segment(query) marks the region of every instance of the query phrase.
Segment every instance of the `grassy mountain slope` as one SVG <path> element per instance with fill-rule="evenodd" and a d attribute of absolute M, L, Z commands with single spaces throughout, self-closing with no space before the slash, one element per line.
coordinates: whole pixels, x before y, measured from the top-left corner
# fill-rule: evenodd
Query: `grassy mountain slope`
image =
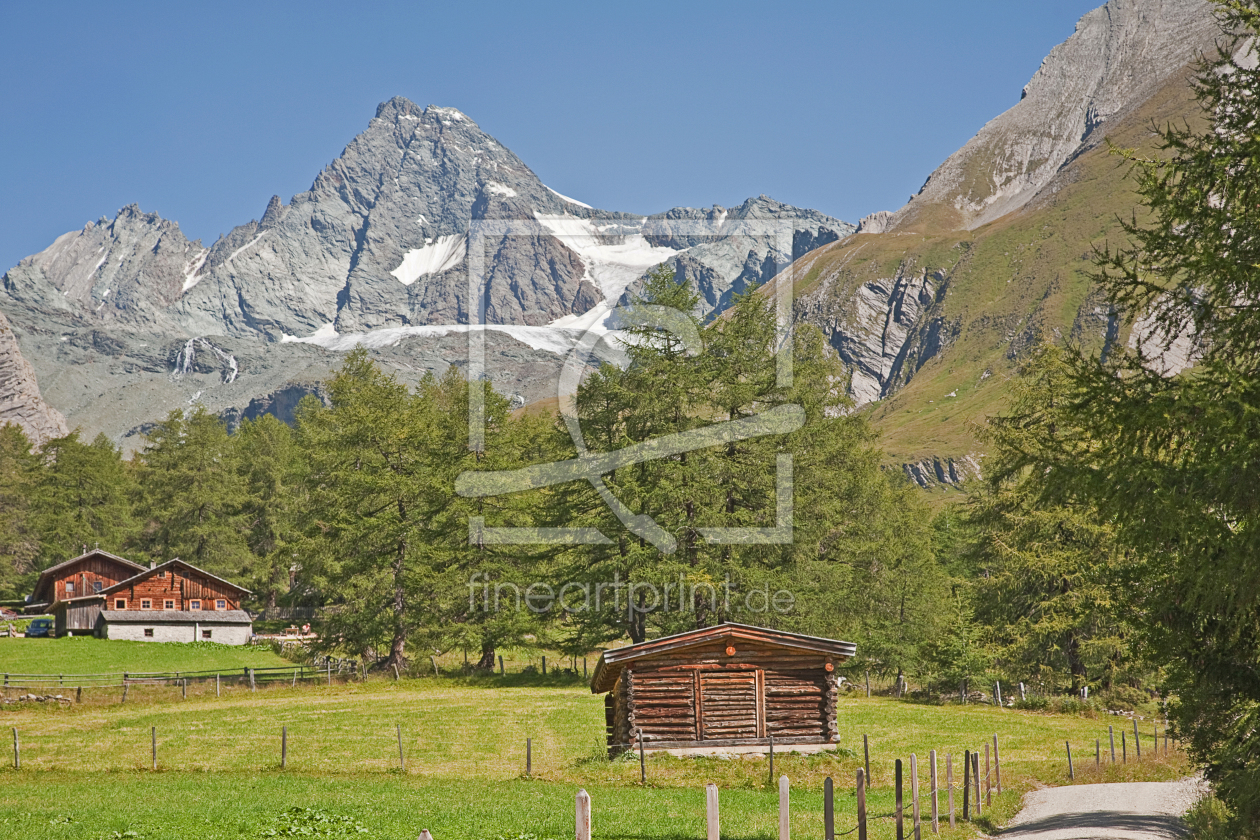
<path fill-rule="evenodd" d="M 1117 118 L 1059 171 L 1055 178 L 1021 209 L 972 231 L 957 228 L 959 214 L 947 205 L 917 208 L 910 222 L 885 233 L 860 234 L 812 253 L 796 265 L 797 316 L 829 330 L 828 318 L 818 314 L 849 309 L 855 288 L 881 278 L 928 275 L 936 278 L 934 298 L 917 323 L 903 353 L 892 394 L 866 408 L 880 432 L 889 463 L 910 473 L 944 473 L 949 485 L 951 464 L 956 478 L 965 478 L 983 454 L 978 433 L 986 418 L 1002 410 L 1018 361 L 1042 340 L 1071 341 L 1098 353 L 1107 339 L 1110 318 L 1100 294 L 1089 279 L 1094 247 L 1122 237 L 1117 217 L 1129 217 L 1139 210 L 1126 164 L 1111 152 L 1103 138 L 1120 147 L 1151 151 L 1157 138 L 1154 127 L 1197 117 L 1187 71 L 1174 76 L 1151 97 Z"/>

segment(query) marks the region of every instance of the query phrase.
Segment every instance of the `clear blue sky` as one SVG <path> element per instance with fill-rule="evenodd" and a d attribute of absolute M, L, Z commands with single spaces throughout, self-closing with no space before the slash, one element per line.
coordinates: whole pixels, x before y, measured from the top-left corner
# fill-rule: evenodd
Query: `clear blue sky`
<path fill-rule="evenodd" d="M 1012 105 L 1048 50 L 1071 34 L 1076 20 L 1102 0 L 895 0 L 780 3 L 754 2 L 514 3 L 264 2 L 245 3 L 7 2 L 0 6 L 0 127 L 0 272 L 72 229 L 132 202 L 179 222 L 186 235 L 209 243 L 233 226 L 260 216 L 272 193 L 285 198 L 308 188 L 316 175 L 367 124 L 379 102 L 395 95 L 461 109 L 519 156 L 553 189 L 604 209 L 648 213 L 679 205 L 732 205 L 759 193 L 855 221 L 866 212 L 899 207 L 938 163 L 993 117 Z"/>

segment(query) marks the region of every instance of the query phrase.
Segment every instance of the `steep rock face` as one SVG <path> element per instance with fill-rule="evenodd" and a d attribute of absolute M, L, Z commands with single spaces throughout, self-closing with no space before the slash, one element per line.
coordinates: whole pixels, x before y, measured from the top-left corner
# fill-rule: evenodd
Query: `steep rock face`
<path fill-rule="evenodd" d="M 37 445 L 51 439 L 69 434 L 65 418 L 57 411 L 46 404 L 42 399 L 33 369 L 22 355 L 12 328 L 5 316 L 0 312 L 0 426 L 14 424 L 22 428 L 29 439 Z"/>
<path fill-rule="evenodd" d="M 194 335 L 257 330 L 277 340 L 282 334 L 306 335 L 329 323 L 344 333 L 405 324 L 456 323 L 466 320 L 468 308 L 465 266 L 469 220 L 477 217 L 531 219 L 537 214 L 590 214 L 547 189 L 524 163 L 455 108 L 420 107 L 399 96 L 381 105 L 366 129 L 316 179 L 310 191 L 294 197 L 287 207 L 274 197 L 261 221 L 237 228 L 211 249 L 205 265 L 179 307 L 185 328 Z M 495 323 L 538 323 L 588 310 L 594 302 L 590 287 L 582 288 L 583 267 L 561 243 L 546 239 L 524 256 L 509 245 L 507 254 L 496 253 L 487 276 Z"/>
<path fill-rule="evenodd" d="M 965 483 L 982 477 L 981 468 L 978 458 L 974 453 L 958 458 L 949 458 L 933 457 L 900 465 L 906 477 L 923 489 L 933 489 L 941 486 L 959 490 Z"/>
<path fill-rule="evenodd" d="M 1019 208 L 1041 189 L 1101 126 L 1123 111 L 1148 98 L 1165 81 L 1210 46 L 1218 31 L 1208 0 L 1112 0 L 1082 17 L 1073 35 L 1052 50 L 1023 91 L 1020 102 L 984 126 L 978 134 L 933 172 L 918 195 L 898 213 L 893 226 L 905 227 L 930 217 L 939 225 L 948 209 L 951 226 L 973 229 Z"/>
<path fill-rule="evenodd" d="M 853 281 L 846 272 L 847 264 L 818 266 L 819 274 L 817 285 L 796 299 L 795 318 L 820 327 L 851 372 L 850 395 L 859 407 L 883 398 L 895 385 L 908 380 L 920 366 L 943 347 L 939 325 L 933 330 L 925 316 L 937 301 L 937 293 L 943 290 L 945 273 L 941 270 L 916 269 L 913 264 L 900 264 L 892 277 L 873 277 L 845 294 L 836 294 L 835 285 Z M 809 273 L 818 260 L 804 260 L 798 269 Z M 926 322 L 935 341 L 921 334 Z"/>

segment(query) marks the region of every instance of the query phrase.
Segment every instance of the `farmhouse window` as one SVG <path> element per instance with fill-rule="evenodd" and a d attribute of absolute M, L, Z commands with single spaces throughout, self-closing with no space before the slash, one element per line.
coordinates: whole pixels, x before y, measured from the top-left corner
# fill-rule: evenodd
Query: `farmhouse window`
<path fill-rule="evenodd" d="M 114 608 L 117 610 L 126 610 L 126 600 L 123 598 L 116 598 L 114 604 Z"/>
<path fill-rule="evenodd" d="M 65 591 L 67 596 L 73 596 L 75 591 L 75 587 L 73 581 L 65 581 Z"/>
<path fill-rule="evenodd" d="M 166 572 L 164 569 L 163 571 L 159 571 L 158 577 L 164 579 L 166 576 Z"/>
<path fill-rule="evenodd" d="M 201 600 L 191 600 L 189 603 L 189 610 L 201 610 Z"/>
<path fill-rule="evenodd" d="M 216 602 L 216 610 L 226 610 L 226 601 L 222 599 L 218 599 Z"/>
<path fill-rule="evenodd" d="M 208 629 L 201 630 L 201 635 L 202 639 L 207 639 L 207 640 L 212 638 L 212 631 Z"/>
<path fill-rule="evenodd" d="M 102 581 L 93 581 L 92 587 L 94 593 L 100 593 L 103 587 Z"/>
<path fill-rule="evenodd" d="M 141 599 L 141 609 L 146 610 L 152 608 L 152 603 L 150 599 Z"/>
<path fill-rule="evenodd" d="M 173 599 L 165 599 L 163 603 L 163 609 L 168 610 L 173 610 L 175 607 L 175 603 Z"/>
<path fill-rule="evenodd" d="M 144 628 L 144 636 L 149 638 L 154 637 L 154 628 Z"/>

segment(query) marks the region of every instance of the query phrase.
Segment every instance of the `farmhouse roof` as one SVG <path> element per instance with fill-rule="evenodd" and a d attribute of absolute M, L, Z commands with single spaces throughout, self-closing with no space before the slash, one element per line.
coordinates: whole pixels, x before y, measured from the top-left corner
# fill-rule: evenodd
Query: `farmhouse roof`
<path fill-rule="evenodd" d="M 231 588 L 244 595 L 251 595 L 250 591 L 236 584 L 214 575 L 183 561 L 178 558 L 174 558 L 152 568 L 144 569 L 139 573 L 110 587 L 101 590 L 99 594 L 107 595 L 128 586 L 141 579 L 151 576 L 168 569 L 177 567 L 219 582 Z"/>
<path fill-rule="evenodd" d="M 102 610 L 100 616 L 103 621 L 120 623 L 168 624 L 202 623 L 200 624 L 251 624 L 252 620 L 247 612 L 240 610 L 214 611 L 144 610 Z"/>
<path fill-rule="evenodd" d="M 41 571 L 37 579 L 36 590 L 37 592 L 41 583 L 49 576 L 69 566 L 94 556 L 103 556 L 122 565 L 138 571 L 144 569 L 142 565 L 100 549 L 95 549 L 50 567 Z"/>
<path fill-rule="evenodd" d="M 648 641 L 604 652 L 595 667 L 591 683 L 592 693 L 603 693 L 613 689 L 625 664 L 638 659 L 681 650 L 720 640 L 734 639 L 763 644 L 768 646 L 814 652 L 849 659 L 856 655 L 856 647 L 854 643 L 729 622 L 723 624 Z"/>

